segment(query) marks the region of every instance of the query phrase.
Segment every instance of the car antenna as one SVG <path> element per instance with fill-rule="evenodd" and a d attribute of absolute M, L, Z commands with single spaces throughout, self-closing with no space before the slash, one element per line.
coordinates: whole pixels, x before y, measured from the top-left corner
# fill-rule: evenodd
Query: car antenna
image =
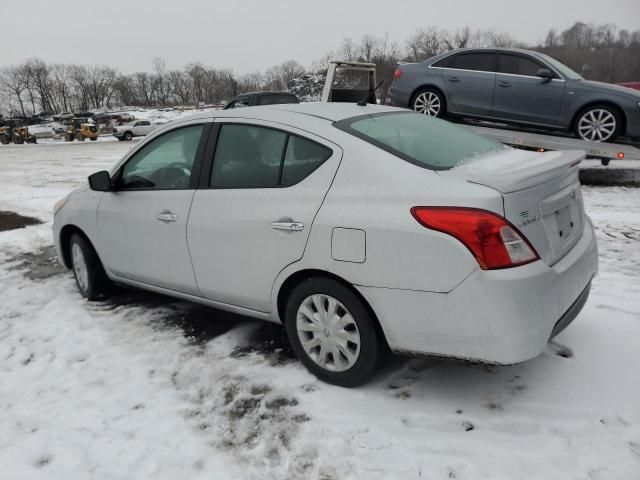
<path fill-rule="evenodd" d="M 367 96 L 363 99 L 357 102 L 358 107 L 359 106 L 367 106 L 368 102 L 372 95 L 374 95 L 378 88 L 384 84 L 384 79 L 377 84 L 377 85 L 374 89 L 369 91 Z"/>

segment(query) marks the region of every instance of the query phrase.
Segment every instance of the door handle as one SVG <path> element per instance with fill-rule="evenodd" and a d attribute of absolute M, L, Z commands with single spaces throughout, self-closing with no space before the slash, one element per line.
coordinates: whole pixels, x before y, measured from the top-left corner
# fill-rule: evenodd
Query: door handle
<path fill-rule="evenodd" d="M 498 83 L 498 84 L 500 87 L 504 87 L 506 88 L 511 86 L 511 84 L 510 82 L 503 81 Z"/>
<path fill-rule="evenodd" d="M 302 231 L 304 228 L 304 224 L 300 222 L 273 222 L 271 225 L 273 229 L 279 230 L 290 231 Z"/>
<path fill-rule="evenodd" d="M 170 211 L 164 211 L 156 215 L 156 219 L 164 223 L 176 222 L 178 220 L 178 216 Z"/>
<path fill-rule="evenodd" d="M 452 82 L 456 83 L 454 82 L 459 82 L 460 80 L 459 78 L 454 76 L 455 77 L 450 77 L 449 76 L 448 81 Z"/>

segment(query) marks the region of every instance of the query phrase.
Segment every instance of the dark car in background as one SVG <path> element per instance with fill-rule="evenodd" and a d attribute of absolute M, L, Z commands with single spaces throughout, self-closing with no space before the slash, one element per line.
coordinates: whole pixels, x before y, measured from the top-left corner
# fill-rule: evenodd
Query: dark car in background
<path fill-rule="evenodd" d="M 390 91 L 391 103 L 396 106 L 407 107 L 424 114 L 439 117 L 446 115 L 459 116 L 554 129 L 573 131 L 578 138 L 593 141 L 612 141 L 622 135 L 633 138 L 640 138 L 640 93 L 625 87 L 586 80 L 562 63 L 545 54 L 529 50 L 477 48 L 452 50 L 419 63 L 400 64 L 396 71 Z"/>
<path fill-rule="evenodd" d="M 283 104 L 296 104 L 300 102 L 296 95 L 286 92 L 252 92 L 250 93 L 242 94 L 235 97 L 223 108 L 228 109 L 262 105 Z"/>

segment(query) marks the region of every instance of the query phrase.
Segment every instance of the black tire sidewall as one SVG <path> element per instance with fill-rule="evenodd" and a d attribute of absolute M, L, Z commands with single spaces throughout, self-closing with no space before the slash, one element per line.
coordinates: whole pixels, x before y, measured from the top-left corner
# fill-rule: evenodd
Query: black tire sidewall
<path fill-rule="evenodd" d="M 620 134 L 622 126 L 622 121 L 621 114 L 616 109 L 611 107 L 607 105 L 593 105 L 581 111 L 577 116 L 575 121 L 574 130 L 576 137 L 583 140 L 591 141 L 593 140 L 584 139 L 580 134 L 578 128 L 581 119 L 587 114 L 591 111 L 599 109 L 607 111 L 613 115 L 616 121 L 616 127 L 612 135 L 608 139 L 601 141 L 606 143 L 609 142 L 613 142 Z"/>
<path fill-rule="evenodd" d="M 124 139 L 128 141 L 131 141 L 133 137 L 132 133 L 130 132 L 126 132 L 124 135 Z"/>
<path fill-rule="evenodd" d="M 95 300 L 104 298 L 108 291 L 109 280 L 95 251 L 88 241 L 80 235 L 75 234 L 70 238 L 69 249 L 70 259 L 74 276 L 78 289 L 83 297 L 89 300 Z M 83 290 L 79 284 L 73 262 L 73 258 L 72 251 L 74 244 L 77 244 L 81 250 L 86 264 L 88 281 L 87 289 Z"/>
<path fill-rule="evenodd" d="M 367 307 L 360 298 L 347 287 L 339 282 L 328 278 L 310 278 L 305 280 L 293 289 L 287 300 L 285 315 L 285 324 L 288 336 L 293 349 L 297 356 L 306 368 L 319 379 L 328 383 L 345 387 L 355 387 L 363 384 L 370 380 L 375 373 L 381 350 L 381 343 L 375 325 L 375 320 Z M 332 296 L 341 302 L 350 312 L 357 324 L 361 341 L 359 357 L 354 366 L 343 372 L 334 372 L 324 369 L 315 363 L 304 351 L 297 333 L 296 320 L 298 308 L 304 299 L 313 294 L 324 294 Z"/>
<path fill-rule="evenodd" d="M 437 115 L 432 118 L 443 118 L 446 114 L 446 100 L 444 96 L 441 92 L 436 89 L 426 87 L 428 88 L 422 88 L 415 92 L 411 99 L 409 107 L 413 111 L 417 113 L 415 109 L 415 103 L 418 96 L 423 93 L 429 92 L 433 93 L 438 96 L 441 106 L 440 110 Z"/>

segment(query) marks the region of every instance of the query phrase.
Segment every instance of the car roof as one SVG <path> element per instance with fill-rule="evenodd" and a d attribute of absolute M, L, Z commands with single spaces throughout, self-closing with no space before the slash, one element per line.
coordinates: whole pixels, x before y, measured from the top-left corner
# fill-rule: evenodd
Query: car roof
<path fill-rule="evenodd" d="M 271 96 L 275 95 L 290 96 L 294 96 L 296 95 L 290 92 L 278 91 L 256 91 L 254 92 L 248 92 L 241 94 L 237 95 L 234 99 L 252 95 L 263 96 Z"/>
<path fill-rule="evenodd" d="M 263 106 L 246 107 L 240 109 L 220 110 L 192 115 L 188 117 L 189 120 L 201 118 L 244 118 L 268 120 L 280 120 L 284 117 L 288 117 L 294 120 L 297 116 L 299 120 L 315 118 L 332 122 L 363 115 L 388 112 L 409 112 L 405 109 L 369 104 L 365 106 L 360 106 L 353 103 L 341 103 L 309 102 L 297 104 L 278 104 Z"/>
<path fill-rule="evenodd" d="M 460 48 L 451 50 L 443 53 L 442 56 L 455 53 L 470 52 L 493 51 L 498 52 L 517 53 L 528 54 L 537 56 L 543 53 L 533 50 L 521 48 L 501 47 L 467 47 L 465 48 Z"/>

